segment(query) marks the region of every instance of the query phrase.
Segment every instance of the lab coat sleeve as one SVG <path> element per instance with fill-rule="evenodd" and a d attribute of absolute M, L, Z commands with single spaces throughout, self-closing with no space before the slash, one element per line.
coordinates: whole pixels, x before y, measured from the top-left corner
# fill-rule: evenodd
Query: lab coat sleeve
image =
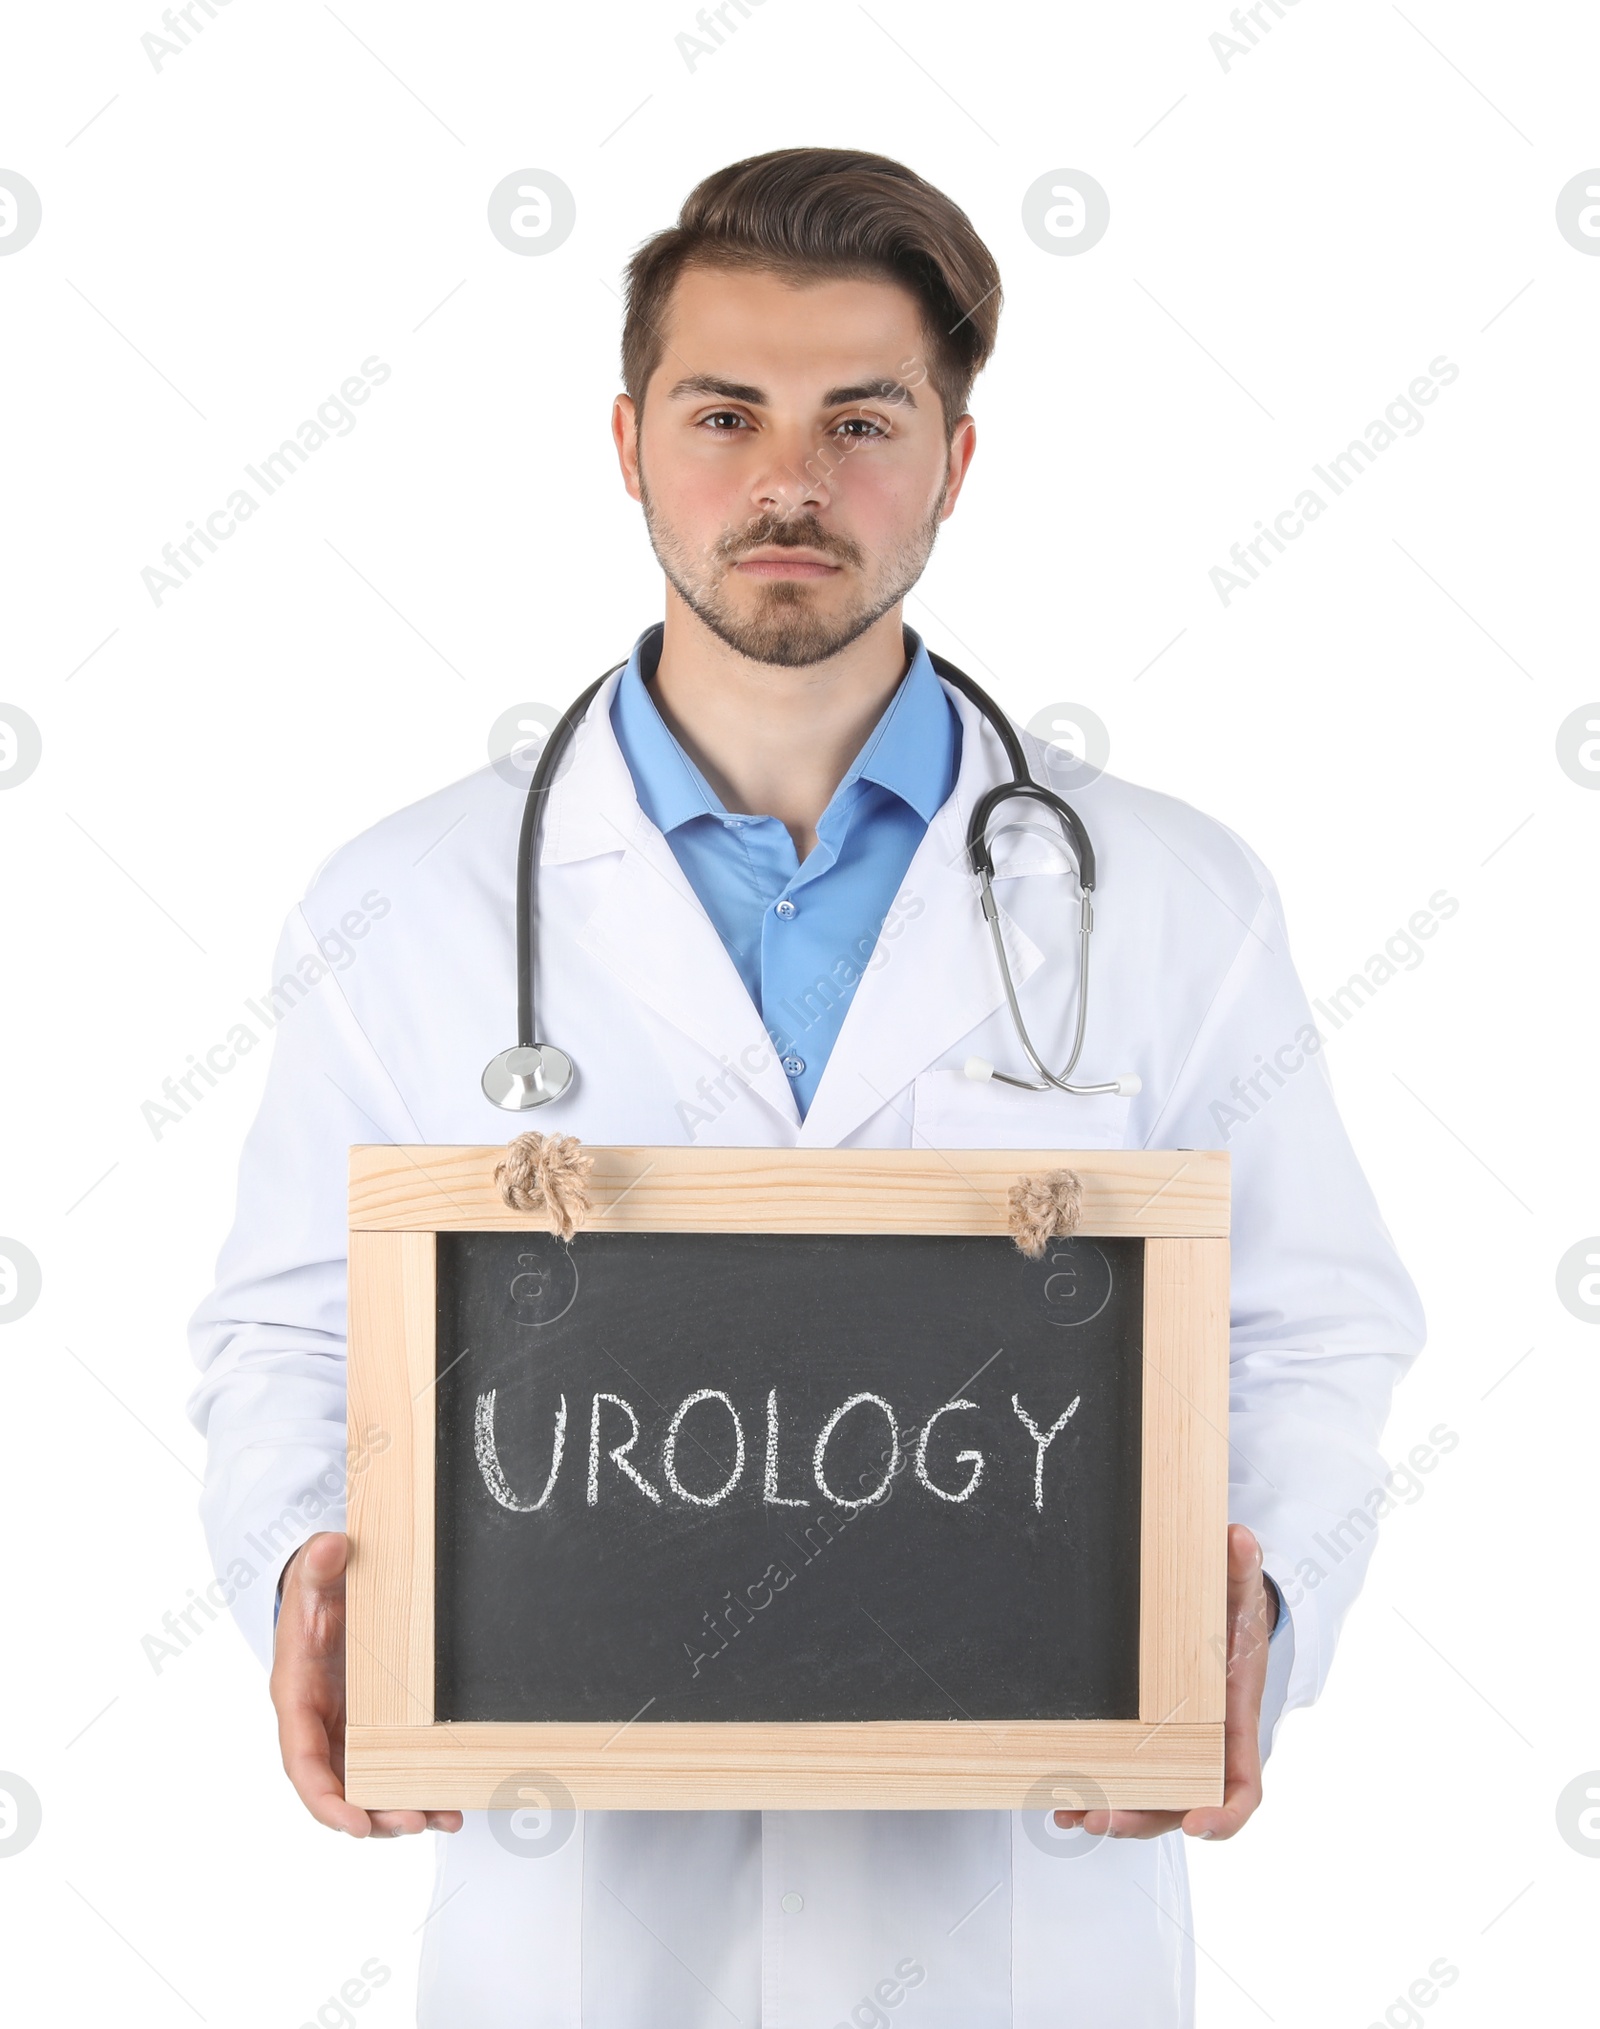
<path fill-rule="evenodd" d="M 270 1665 L 276 1586 L 285 1561 L 312 1533 L 345 1528 L 347 1179 L 350 1144 L 421 1141 L 401 1098 L 351 1010 L 336 970 L 323 957 L 312 929 L 316 904 L 310 899 L 287 918 L 274 965 L 276 1027 L 262 1104 L 242 1152 L 234 1223 L 219 1256 L 215 1286 L 190 1322 L 190 1345 L 203 1377 L 186 1406 L 208 1443 L 201 1512 L 216 1570 L 233 1596 L 233 1611 L 252 1649 Z M 384 1448 L 384 1432 L 358 1433 L 357 1460 Z M 283 982 L 313 981 L 297 999 Z"/>
<path fill-rule="evenodd" d="M 1229 1516 L 1253 1529 L 1292 1620 L 1268 1660 L 1287 1642 L 1292 1650 L 1277 1715 L 1263 1710 L 1263 1745 L 1269 1747 L 1282 1713 L 1311 1702 L 1322 1692 L 1342 1622 L 1363 1581 L 1382 1516 L 1391 1510 L 1380 1440 L 1395 1385 L 1420 1349 L 1426 1332 L 1418 1295 L 1398 1256 L 1339 1118 L 1319 1031 L 1292 962 L 1279 897 L 1270 875 L 1242 841 L 1235 840 L 1253 870 L 1260 900 L 1204 1017 L 1147 1142 L 1156 1147 L 1225 1148 L 1231 1155 L 1232 1198 Z"/>

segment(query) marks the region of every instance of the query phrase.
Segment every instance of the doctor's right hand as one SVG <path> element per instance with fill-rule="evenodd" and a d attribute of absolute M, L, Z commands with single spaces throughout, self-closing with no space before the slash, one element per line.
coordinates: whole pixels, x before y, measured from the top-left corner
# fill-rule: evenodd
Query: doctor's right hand
<path fill-rule="evenodd" d="M 295 1553 L 284 1573 L 270 1682 L 284 1768 L 306 1808 L 318 1822 L 356 1837 L 391 1837 L 428 1830 L 458 1831 L 463 1823 L 461 1811 L 381 1810 L 369 1812 L 350 1803 L 344 1796 L 345 1668 L 345 1574 L 349 1540 L 343 1533 L 323 1532 L 313 1536 Z"/>

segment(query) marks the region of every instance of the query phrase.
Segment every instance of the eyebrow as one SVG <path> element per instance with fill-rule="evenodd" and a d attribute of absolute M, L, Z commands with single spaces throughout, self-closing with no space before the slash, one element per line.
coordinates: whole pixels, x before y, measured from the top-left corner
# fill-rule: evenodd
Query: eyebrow
<path fill-rule="evenodd" d="M 726 380 L 710 375 L 701 374 L 684 377 L 670 389 L 670 398 L 697 395 L 709 395 L 753 405 L 762 405 L 765 399 L 763 391 L 755 386 Z"/>
<path fill-rule="evenodd" d="M 716 376 L 700 374 L 682 378 L 669 390 L 669 398 L 707 395 L 754 406 L 766 406 L 767 399 L 763 390 L 753 385 L 726 380 Z M 916 405 L 912 391 L 903 383 L 893 378 L 880 378 L 830 390 L 823 398 L 822 406 L 830 408 L 864 400 L 885 400 L 915 409 Z"/>
<path fill-rule="evenodd" d="M 880 378 L 852 386 L 832 390 L 824 397 L 824 406 L 830 407 L 866 400 L 883 400 L 916 408 L 915 400 L 909 387 L 894 378 Z"/>

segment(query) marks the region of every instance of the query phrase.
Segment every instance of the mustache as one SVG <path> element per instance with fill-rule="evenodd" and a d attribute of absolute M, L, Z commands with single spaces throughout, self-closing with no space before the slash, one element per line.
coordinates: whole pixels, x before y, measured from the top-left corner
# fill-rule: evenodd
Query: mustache
<path fill-rule="evenodd" d="M 748 552 L 761 547 L 807 548 L 842 564 L 859 565 L 864 558 L 860 547 L 848 538 L 829 531 L 812 515 L 782 515 L 770 513 L 758 517 L 740 531 L 728 531 L 718 540 L 713 553 L 718 562 L 732 563 Z"/>

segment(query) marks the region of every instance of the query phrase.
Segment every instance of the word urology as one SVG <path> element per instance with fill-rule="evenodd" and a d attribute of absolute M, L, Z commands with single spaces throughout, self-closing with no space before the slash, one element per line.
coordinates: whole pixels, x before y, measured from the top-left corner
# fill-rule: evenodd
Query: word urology
<path fill-rule="evenodd" d="M 640 1455 L 641 1421 L 631 1402 L 616 1393 L 595 1392 L 589 1404 L 586 1477 L 574 1485 L 570 1501 L 592 1508 L 615 1501 L 718 1508 L 746 1481 L 753 1498 L 758 1470 L 763 1505 L 809 1508 L 817 1498 L 843 1511 L 870 1508 L 886 1500 L 905 1463 L 926 1495 L 958 1507 L 970 1502 L 990 1472 L 991 1459 L 975 1446 L 954 1450 L 960 1426 L 944 1420 L 979 1410 L 979 1403 L 964 1397 L 946 1401 L 920 1422 L 905 1426 L 886 1397 L 867 1391 L 855 1392 L 831 1411 L 786 1477 L 782 1466 L 783 1437 L 777 1389 L 766 1396 L 763 1434 L 753 1447 L 733 1397 L 718 1388 L 701 1388 L 681 1399 L 647 1454 Z M 477 1397 L 474 1422 L 476 1458 L 485 1490 L 500 1507 L 515 1514 L 546 1511 L 556 1494 L 567 1443 L 567 1398 L 562 1393 L 553 1421 L 549 1467 L 541 1491 L 515 1487 L 502 1459 L 496 1432 L 496 1389 Z M 1016 1441 L 994 1465 L 995 1480 L 1023 1505 L 1044 1512 L 1047 1455 L 1081 1404 L 1078 1395 L 1052 1415 L 1046 1408 L 1038 1417 L 1013 1394 Z M 858 1443 L 871 1432 L 877 1471 L 847 1483 L 866 1486 L 863 1492 L 842 1492 L 829 1450 Z M 782 1483 L 799 1484 L 806 1492 L 783 1494 Z M 856 1419 L 855 1430 L 839 1436 L 847 1419 Z M 755 1466 L 751 1454 L 759 1446 L 762 1464 Z"/>

